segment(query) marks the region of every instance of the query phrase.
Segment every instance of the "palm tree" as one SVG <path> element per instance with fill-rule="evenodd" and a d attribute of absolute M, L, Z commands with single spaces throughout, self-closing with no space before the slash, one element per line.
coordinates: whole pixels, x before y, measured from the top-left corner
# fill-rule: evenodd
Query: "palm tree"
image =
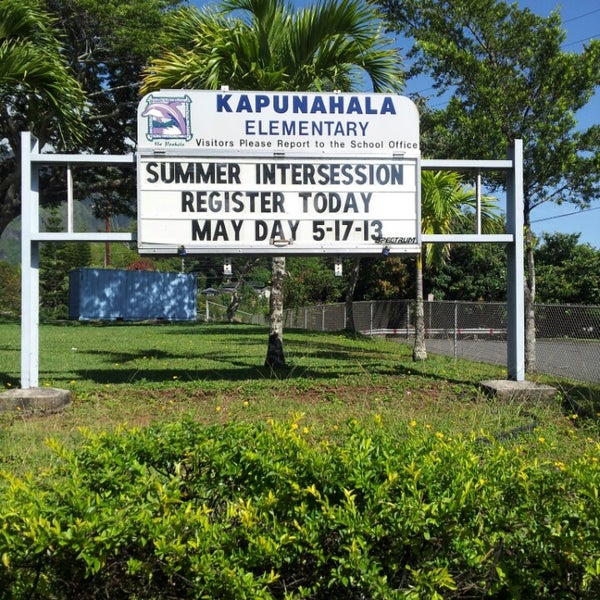
<path fill-rule="evenodd" d="M 39 125 L 40 116 L 49 111 L 56 122 L 63 141 L 69 138 L 75 140 L 82 139 L 83 127 L 81 112 L 84 102 L 84 95 L 80 86 L 73 76 L 69 73 L 61 53 L 60 41 L 50 16 L 39 8 L 38 3 L 21 0 L 3 0 L 0 4 L 0 97 L 25 98 L 31 129 L 35 131 Z M 10 109 L 5 105 L 4 109 L 10 113 Z"/>
<path fill-rule="evenodd" d="M 474 208 L 477 202 L 474 189 L 465 187 L 461 173 L 446 171 L 423 171 L 421 177 L 421 233 L 426 234 L 448 234 L 469 219 L 468 214 L 464 212 L 463 208 Z M 425 341 L 423 283 L 423 253 L 425 257 L 425 266 L 430 267 L 441 264 L 447 259 L 449 252 L 449 244 L 425 244 L 423 251 L 416 259 L 416 296 L 415 341 L 413 351 L 413 360 L 425 360 L 427 356 Z M 494 197 L 482 196 L 480 206 L 483 232 L 487 233 L 498 232 L 503 226 Z"/>
<path fill-rule="evenodd" d="M 174 47 L 152 62 L 144 75 L 143 93 L 159 88 L 181 88 L 216 89 L 227 84 L 231 89 L 283 91 L 350 91 L 364 89 L 366 75 L 374 92 L 397 92 L 404 81 L 398 52 L 382 34 L 382 27 L 376 10 L 364 0 L 326 0 L 296 11 L 287 0 L 223 0 L 220 11 L 211 10 L 201 11 L 188 7 L 177 12 L 169 38 Z M 270 305 L 270 334 L 265 365 L 275 369 L 285 365 L 283 350 L 283 282 L 285 271 L 285 257 L 277 257 L 272 260 L 272 289 Z"/>
<path fill-rule="evenodd" d="M 20 163 L 21 131 L 30 130 L 38 139 L 41 148 L 50 141 L 54 147 L 82 140 L 85 129 L 82 117 L 85 96 L 75 77 L 71 75 L 61 52 L 61 45 L 51 17 L 40 9 L 37 2 L 22 0 L 0 0 L 0 140 L 0 198 L 0 234 L 20 211 Z"/>

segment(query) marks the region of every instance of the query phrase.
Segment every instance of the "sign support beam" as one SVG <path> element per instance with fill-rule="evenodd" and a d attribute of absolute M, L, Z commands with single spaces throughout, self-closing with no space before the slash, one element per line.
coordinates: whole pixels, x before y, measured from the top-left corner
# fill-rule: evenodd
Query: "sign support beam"
<path fill-rule="evenodd" d="M 525 279 L 524 266 L 524 211 L 523 182 L 523 143 L 521 139 L 516 139 L 510 152 L 514 168 L 508 172 L 507 199 L 507 228 L 514 238 L 513 243 L 507 246 L 507 282 L 508 324 L 507 367 L 509 379 L 515 381 L 525 381 L 525 353 L 524 349 L 525 331 L 524 283 Z"/>
<path fill-rule="evenodd" d="M 22 213 L 21 230 L 21 270 L 22 274 L 21 285 L 21 388 L 38 387 L 39 355 L 39 242 L 34 240 L 35 233 L 39 231 L 39 186 L 38 167 L 32 160 L 32 155 L 39 152 L 39 142 L 28 133 L 22 133 L 21 164 Z"/>
<path fill-rule="evenodd" d="M 422 169 L 438 170 L 477 171 L 479 181 L 479 172 L 487 170 L 501 170 L 507 172 L 507 234 L 488 234 L 438 235 L 421 235 L 422 243 L 456 243 L 493 242 L 506 243 L 507 251 L 507 372 L 509 380 L 520 382 L 525 380 L 524 345 L 524 248 L 523 215 L 524 204 L 523 191 L 523 140 L 517 139 L 509 150 L 508 160 L 421 160 Z"/>

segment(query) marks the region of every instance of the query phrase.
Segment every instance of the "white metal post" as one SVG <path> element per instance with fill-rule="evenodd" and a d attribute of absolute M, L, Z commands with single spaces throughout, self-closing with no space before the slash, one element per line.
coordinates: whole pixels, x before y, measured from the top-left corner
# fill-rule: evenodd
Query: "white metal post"
<path fill-rule="evenodd" d="M 38 154 L 38 141 L 28 132 L 21 132 L 21 181 L 22 199 L 21 246 L 21 388 L 26 389 L 38 386 L 39 356 L 39 242 L 33 240 L 35 234 L 39 233 L 39 189 L 38 166 L 32 162 L 32 154 Z"/>
<path fill-rule="evenodd" d="M 67 231 L 71 233 L 74 232 L 74 216 L 73 193 L 73 179 L 71 165 L 69 162 L 67 165 Z"/>
<path fill-rule="evenodd" d="M 482 218 L 481 211 L 482 193 L 481 195 L 482 185 L 481 174 L 478 170 L 476 178 L 476 233 L 481 235 L 482 231 Z"/>
<path fill-rule="evenodd" d="M 524 324 L 524 262 L 523 171 L 523 140 L 516 139 L 510 153 L 514 167 L 508 172 L 507 187 L 507 220 L 508 232 L 513 235 L 513 243 L 507 245 L 507 303 L 508 307 L 507 340 L 507 363 L 508 379 L 515 381 L 525 381 L 524 340 L 525 335 Z"/>
<path fill-rule="evenodd" d="M 453 339 L 454 343 L 453 352 L 454 359 L 456 359 L 458 355 L 458 304 L 455 300 L 454 305 L 454 332 Z"/>

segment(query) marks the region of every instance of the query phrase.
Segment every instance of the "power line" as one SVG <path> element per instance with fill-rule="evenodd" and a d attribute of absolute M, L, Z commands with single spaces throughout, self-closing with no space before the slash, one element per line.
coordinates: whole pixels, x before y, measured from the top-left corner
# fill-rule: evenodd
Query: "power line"
<path fill-rule="evenodd" d="M 600 8 L 577 16 L 572 17 L 563 21 L 563 23 L 567 23 L 596 13 L 600 12 Z"/>
<path fill-rule="evenodd" d="M 597 38 L 599 34 L 594 34 L 590 36 L 576 41 L 575 41 L 563 44 L 561 47 L 564 48 L 582 43 L 586 41 L 593 40 Z"/>
<path fill-rule="evenodd" d="M 533 224 L 541 222 L 548 221 L 560 218 L 579 214 L 596 210 L 600 210 L 600 207 L 589 207 L 591 208 L 583 209 L 550 217 L 543 218 L 529 221 Z"/>
<path fill-rule="evenodd" d="M 563 21 L 563 24 L 565 24 L 600 12 L 600 8 L 594 10 L 572 17 Z M 563 48 L 579 44 L 597 38 L 599 34 L 592 34 L 592 35 L 577 41 L 570 42 L 562 45 Z"/>

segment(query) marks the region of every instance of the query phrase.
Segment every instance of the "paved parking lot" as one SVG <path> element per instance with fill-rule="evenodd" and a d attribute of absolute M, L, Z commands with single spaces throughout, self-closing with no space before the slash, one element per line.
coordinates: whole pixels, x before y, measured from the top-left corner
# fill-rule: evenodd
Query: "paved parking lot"
<path fill-rule="evenodd" d="M 538 372 L 553 375 L 562 376 L 582 381 L 600 383 L 600 342 L 596 340 L 585 340 L 541 339 L 536 341 L 537 368 Z M 507 350 L 505 341 L 485 340 L 459 340 L 455 343 L 453 339 L 426 339 L 426 345 L 428 352 L 457 356 L 474 360 L 496 364 L 507 365 Z"/>

